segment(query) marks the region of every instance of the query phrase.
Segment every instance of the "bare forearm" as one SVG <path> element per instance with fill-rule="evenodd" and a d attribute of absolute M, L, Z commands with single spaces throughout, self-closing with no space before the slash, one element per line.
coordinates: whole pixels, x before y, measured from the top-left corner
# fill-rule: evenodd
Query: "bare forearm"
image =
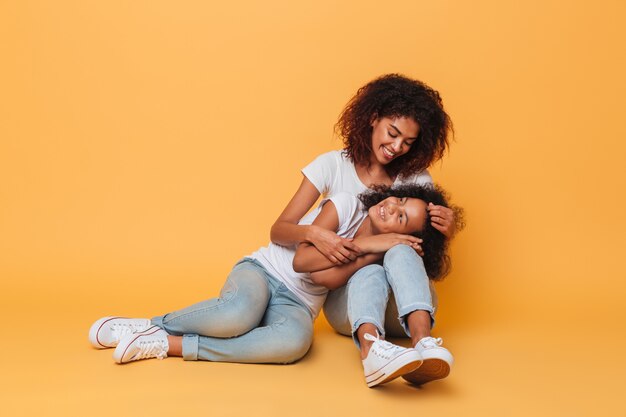
<path fill-rule="evenodd" d="M 312 226 L 308 225 L 301 225 L 279 220 L 272 227 L 270 233 L 270 238 L 273 243 L 285 246 L 291 246 L 296 245 L 302 242 L 308 242 L 309 240 L 310 230 Z"/>
<path fill-rule="evenodd" d="M 301 219 L 313 205 L 320 195 L 320 193 L 314 185 L 305 177 L 303 177 L 302 183 L 292 198 L 271 228 L 270 237 L 271 241 L 282 246 L 292 246 L 305 241 L 309 241 L 307 237 L 309 226 L 301 226 L 297 224 Z"/>
<path fill-rule="evenodd" d="M 333 263 L 320 252 L 316 247 L 309 243 L 303 242 L 297 248 L 293 261 L 293 267 L 295 272 L 313 272 L 327 269 L 332 267 L 336 264 Z"/>
<path fill-rule="evenodd" d="M 329 269 L 329 268 L 341 266 L 331 261 L 325 256 L 314 246 L 307 242 L 303 242 L 298 247 L 293 262 L 293 267 L 296 272 L 307 272 L 311 273 Z M 363 245 L 359 247 L 367 248 L 356 259 L 342 265 L 349 266 L 356 262 L 360 263 L 364 262 L 363 256 L 368 252 L 372 254 L 375 252 L 383 252 L 379 250 L 378 251 L 369 249 L 367 244 L 369 238 L 355 238 L 352 242 L 356 245 Z M 361 266 L 356 267 L 355 271 L 361 267 L 367 265 L 367 263 Z M 383 257 L 379 254 L 378 259 Z M 370 236 L 369 241 L 372 241 Z M 370 259 L 371 257 L 365 258 L 366 259 Z"/>
<path fill-rule="evenodd" d="M 349 263 L 337 266 L 333 266 L 329 268 L 311 273 L 311 280 L 315 283 L 332 290 L 340 287 L 346 284 L 350 277 L 357 271 L 365 266 L 378 262 L 382 259 L 384 253 L 370 253 L 358 257 L 356 260 Z"/>

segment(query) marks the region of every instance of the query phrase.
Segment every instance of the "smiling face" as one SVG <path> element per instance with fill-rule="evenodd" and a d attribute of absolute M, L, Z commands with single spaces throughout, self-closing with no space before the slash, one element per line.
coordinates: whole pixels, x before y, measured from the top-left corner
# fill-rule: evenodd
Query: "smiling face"
<path fill-rule="evenodd" d="M 407 198 L 389 197 L 379 203 L 369 208 L 368 213 L 374 234 L 389 233 L 413 234 L 422 231 L 426 223 L 427 217 L 427 204 L 423 200 L 414 198 Z"/>
<path fill-rule="evenodd" d="M 381 164 L 385 165 L 408 152 L 413 144 L 417 139 L 419 132 L 419 126 L 413 118 L 405 117 L 384 117 L 377 118 L 371 123 L 372 129 L 372 159 Z"/>

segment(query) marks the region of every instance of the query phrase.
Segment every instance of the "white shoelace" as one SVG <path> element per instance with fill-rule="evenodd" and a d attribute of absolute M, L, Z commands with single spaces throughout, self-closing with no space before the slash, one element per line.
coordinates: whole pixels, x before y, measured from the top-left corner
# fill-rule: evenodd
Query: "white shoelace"
<path fill-rule="evenodd" d="M 137 331 L 143 330 L 145 326 L 130 322 L 125 323 L 115 323 L 111 324 L 111 333 L 114 338 L 119 342 L 125 335 L 133 333 Z"/>
<path fill-rule="evenodd" d="M 430 348 L 436 348 L 442 345 L 442 338 L 425 337 L 419 341 L 423 348 L 427 349 Z"/>
<path fill-rule="evenodd" d="M 143 341 L 141 340 L 136 343 L 139 345 L 140 351 L 133 356 L 133 360 L 137 359 L 135 360 L 150 358 L 164 359 L 167 355 L 167 341 L 160 339 L 155 339 L 151 340 Z"/>
<path fill-rule="evenodd" d="M 380 338 L 379 335 L 375 336 L 368 333 L 365 333 L 364 337 L 366 340 L 373 341 L 376 348 L 372 352 L 383 359 L 388 359 L 403 350 L 404 348 L 400 347 Z"/>

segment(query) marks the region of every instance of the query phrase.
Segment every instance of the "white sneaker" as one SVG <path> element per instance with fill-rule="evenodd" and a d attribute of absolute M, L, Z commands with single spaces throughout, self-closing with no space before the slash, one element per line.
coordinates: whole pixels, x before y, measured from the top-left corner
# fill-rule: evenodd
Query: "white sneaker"
<path fill-rule="evenodd" d="M 150 319 L 135 319 L 120 317 L 103 317 L 95 322 L 91 327 L 89 333 L 89 339 L 92 345 L 98 349 L 109 348 L 117 346 L 122 337 L 135 332 L 142 331 L 150 327 L 151 323 Z"/>
<path fill-rule="evenodd" d="M 162 359 L 166 357 L 169 346 L 166 332 L 157 326 L 153 326 L 143 331 L 124 336 L 120 341 L 113 354 L 114 360 L 119 363 L 125 363 L 136 360 L 153 358 Z"/>
<path fill-rule="evenodd" d="M 402 375 L 415 370 L 422 364 L 422 359 L 418 351 L 401 347 L 367 333 L 364 336 L 366 340 L 374 341 L 371 347 L 366 358 L 362 361 L 367 385 L 371 387 L 388 382 Z"/>
<path fill-rule="evenodd" d="M 435 380 L 447 377 L 453 364 L 453 356 L 446 348 L 442 347 L 442 338 L 424 337 L 416 344 L 415 348 L 421 355 L 423 359 L 423 363 L 420 368 L 410 373 L 403 375 L 404 379 L 414 384 L 419 385 Z"/>

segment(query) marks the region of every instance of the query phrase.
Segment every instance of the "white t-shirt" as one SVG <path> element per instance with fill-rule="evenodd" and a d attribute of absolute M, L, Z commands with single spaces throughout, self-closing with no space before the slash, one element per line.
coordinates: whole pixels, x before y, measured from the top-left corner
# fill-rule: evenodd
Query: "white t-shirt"
<path fill-rule="evenodd" d="M 335 150 L 323 154 L 319 156 L 311 163 L 302 169 L 302 173 L 306 176 L 324 197 L 331 197 L 337 193 L 346 192 L 356 196 L 369 188 L 362 183 L 358 176 L 353 163 L 347 156 L 345 151 Z M 428 171 L 425 170 L 408 177 L 396 178 L 393 185 L 408 184 L 419 184 L 432 183 L 432 179 Z"/>
<path fill-rule="evenodd" d="M 345 151 L 339 150 L 335 150 L 320 155 L 312 162 L 302 169 L 302 173 L 308 178 L 322 195 L 327 198 L 331 197 L 337 194 L 346 192 L 356 196 L 369 188 L 362 183 L 357 174 L 353 163 L 347 156 Z M 393 185 L 408 184 L 422 184 L 433 183 L 432 178 L 427 170 L 425 170 L 408 177 L 396 178 Z M 437 296 L 432 281 L 429 281 L 432 296 L 435 309 L 437 305 Z"/>
<path fill-rule="evenodd" d="M 293 268 L 293 261 L 297 246 L 286 247 L 271 243 L 266 247 L 259 249 L 248 257 L 258 260 L 270 274 L 282 282 L 307 305 L 314 318 L 318 315 L 328 293 L 328 289 L 311 281 L 309 273 L 296 273 Z M 337 235 L 346 238 L 353 237 L 367 215 L 362 204 L 353 194 L 343 193 L 337 193 L 332 197 L 322 200 L 318 207 L 305 216 L 298 224 L 309 226 L 321 211 L 323 205 L 328 201 L 332 201 L 337 211 L 339 222 Z"/>

